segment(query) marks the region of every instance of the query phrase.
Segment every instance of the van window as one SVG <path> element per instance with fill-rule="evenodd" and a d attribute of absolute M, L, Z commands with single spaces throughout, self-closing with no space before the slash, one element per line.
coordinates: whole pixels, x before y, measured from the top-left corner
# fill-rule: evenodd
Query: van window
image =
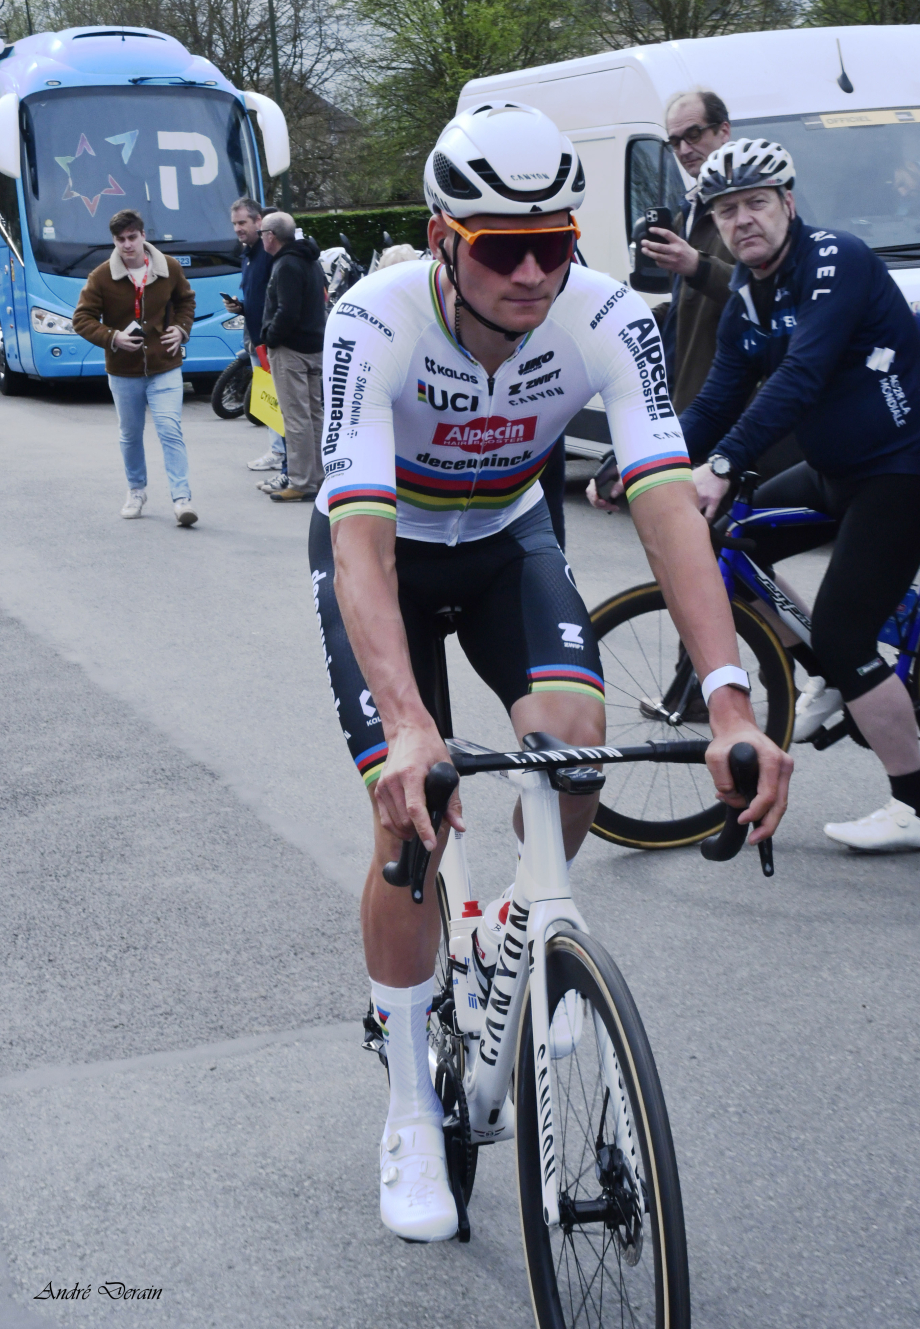
<path fill-rule="evenodd" d="M 675 221 L 679 215 L 680 204 L 686 192 L 686 187 L 675 159 L 663 140 L 656 137 L 635 138 L 629 143 L 627 152 L 626 195 L 627 233 L 631 237 L 635 224 L 649 207 L 668 206 Z"/>

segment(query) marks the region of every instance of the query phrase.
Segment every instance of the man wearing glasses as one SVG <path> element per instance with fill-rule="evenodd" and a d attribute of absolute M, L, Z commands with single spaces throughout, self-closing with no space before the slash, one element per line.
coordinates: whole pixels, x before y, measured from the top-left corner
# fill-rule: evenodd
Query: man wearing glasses
<path fill-rule="evenodd" d="M 585 177 L 573 145 L 541 111 L 504 101 L 461 113 L 442 133 L 424 168 L 431 250 L 441 261 L 396 265 L 362 280 L 336 304 L 327 322 L 324 358 L 324 481 L 311 522 L 310 553 L 315 601 L 335 704 L 353 759 L 372 796 L 375 846 L 362 903 L 362 922 L 374 1011 L 387 1047 L 391 1099 L 380 1150 L 380 1205 L 383 1224 L 408 1241 L 446 1240 L 457 1231 L 456 1208 L 447 1178 L 441 1108 L 430 1079 L 426 1031 L 441 924 L 431 873 L 422 906 L 384 881 L 381 870 L 416 830 L 429 850 L 437 847 L 424 800 L 423 781 L 433 764 L 450 758 L 434 721 L 432 657 L 442 631 L 454 629 L 472 666 L 503 701 L 518 737 L 542 729 L 569 743 L 599 744 L 606 736 L 602 666 L 588 615 L 554 534 L 538 478 L 555 441 L 573 415 L 601 392 L 637 529 L 705 689 L 715 737 L 707 759 L 720 792 L 735 802 L 726 756 L 733 742 L 748 741 L 758 749 L 762 771 L 758 796 L 744 820 L 765 818 L 755 839 L 771 834 L 783 813 L 792 763 L 755 726 L 727 600 L 692 483 L 681 431 L 668 396 L 661 339 L 647 306 L 636 293 L 608 276 L 572 264 L 578 229 L 572 215 L 584 197 Z M 574 858 L 597 809 L 593 797 L 562 795 L 560 801 L 567 859 Z M 487 1135 L 500 1138 L 509 1126 L 507 1103 Z M 464 829 L 456 793 L 446 814 L 450 827 Z"/>
<path fill-rule="evenodd" d="M 643 241 L 644 251 L 656 260 L 658 266 L 673 274 L 672 301 L 655 309 L 656 316 L 663 325 L 662 334 L 667 358 L 672 401 L 678 414 L 689 406 L 705 381 L 715 353 L 718 321 L 729 296 L 729 281 L 735 265 L 716 228 L 710 213 L 697 206 L 695 186 L 689 193 L 683 208 L 682 235 L 651 227 L 652 240 Z M 666 107 L 666 126 L 669 146 L 686 173 L 695 180 L 709 154 L 732 137 L 728 109 L 713 91 L 697 90 L 675 94 Z"/>

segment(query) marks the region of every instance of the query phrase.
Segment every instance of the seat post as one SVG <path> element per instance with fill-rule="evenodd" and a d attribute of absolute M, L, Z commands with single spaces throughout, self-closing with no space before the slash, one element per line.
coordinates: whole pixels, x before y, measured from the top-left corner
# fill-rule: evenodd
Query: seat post
<path fill-rule="evenodd" d="M 453 737 L 453 731 L 445 646 L 446 632 L 439 632 L 436 638 L 434 654 L 434 666 L 435 674 L 434 683 L 435 719 L 441 738 Z"/>

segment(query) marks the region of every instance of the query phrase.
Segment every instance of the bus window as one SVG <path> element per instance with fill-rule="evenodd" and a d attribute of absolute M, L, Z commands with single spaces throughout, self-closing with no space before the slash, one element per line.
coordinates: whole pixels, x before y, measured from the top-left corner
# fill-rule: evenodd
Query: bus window
<path fill-rule="evenodd" d="M 39 270 L 82 276 L 98 264 L 110 244 L 107 223 L 113 212 L 131 207 L 143 215 L 147 238 L 167 253 L 190 256 L 189 273 L 197 269 L 212 274 L 239 267 L 239 248 L 229 224 L 229 205 L 242 194 L 256 195 L 257 170 L 246 112 L 238 100 L 226 91 L 172 86 L 64 88 L 32 95 L 23 102 L 25 160 L 24 187 L 30 240 Z"/>
<path fill-rule="evenodd" d="M 10 246 L 18 259 L 22 262 L 22 245 L 20 219 L 16 183 L 12 178 L 0 174 L 0 233 L 4 242 Z"/>

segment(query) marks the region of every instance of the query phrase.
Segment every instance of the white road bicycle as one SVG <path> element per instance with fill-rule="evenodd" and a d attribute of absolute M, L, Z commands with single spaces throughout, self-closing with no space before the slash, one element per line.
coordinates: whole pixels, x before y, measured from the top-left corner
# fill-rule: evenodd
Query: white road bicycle
<path fill-rule="evenodd" d="M 603 946 L 590 935 L 569 889 L 559 813 L 559 792 L 592 794 L 604 783 L 597 764 L 642 761 L 703 762 L 706 741 L 647 743 L 634 748 L 572 748 L 543 733 L 526 735 L 525 751 L 501 753 L 446 737 L 453 764 L 435 765 L 425 782 L 428 805 L 436 830 L 459 777 L 487 771 L 511 782 L 521 800 L 526 841 L 505 917 L 494 974 L 484 1008 L 473 972 L 470 935 L 480 919 L 462 835 L 451 829 L 435 883 L 443 924 L 430 1031 L 432 1075 L 444 1108 L 449 1174 L 458 1209 L 460 1242 L 470 1240 L 469 1205 L 481 1147 L 515 1138 L 520 1212 L 527 1272 L 538 1329 L 690 1329 L 689 1275 L 680 1184 L 667 1112 L 649 1041 L 625 979 Z M 421 903 L 430 857 L 416 836 L 384 873 L 392 885 L 407 886 Z M 704 856 L 719 861 L 735 856 L 747 836 L 731 808 L 723 832 L 702 845 Z M 757 756 L 748 745 L 737 745 L 730 756 L 736 787 L 750 801 L 757 784 Z M 386 1061 L 379 1027 L 370 1013 L 365 1022 L 365 1046 Z M 450 723 L 442 651 L 441 729 L 449 733 Z M 760 853 L 765 876 L 773 873 L 769 846 Z"/>

